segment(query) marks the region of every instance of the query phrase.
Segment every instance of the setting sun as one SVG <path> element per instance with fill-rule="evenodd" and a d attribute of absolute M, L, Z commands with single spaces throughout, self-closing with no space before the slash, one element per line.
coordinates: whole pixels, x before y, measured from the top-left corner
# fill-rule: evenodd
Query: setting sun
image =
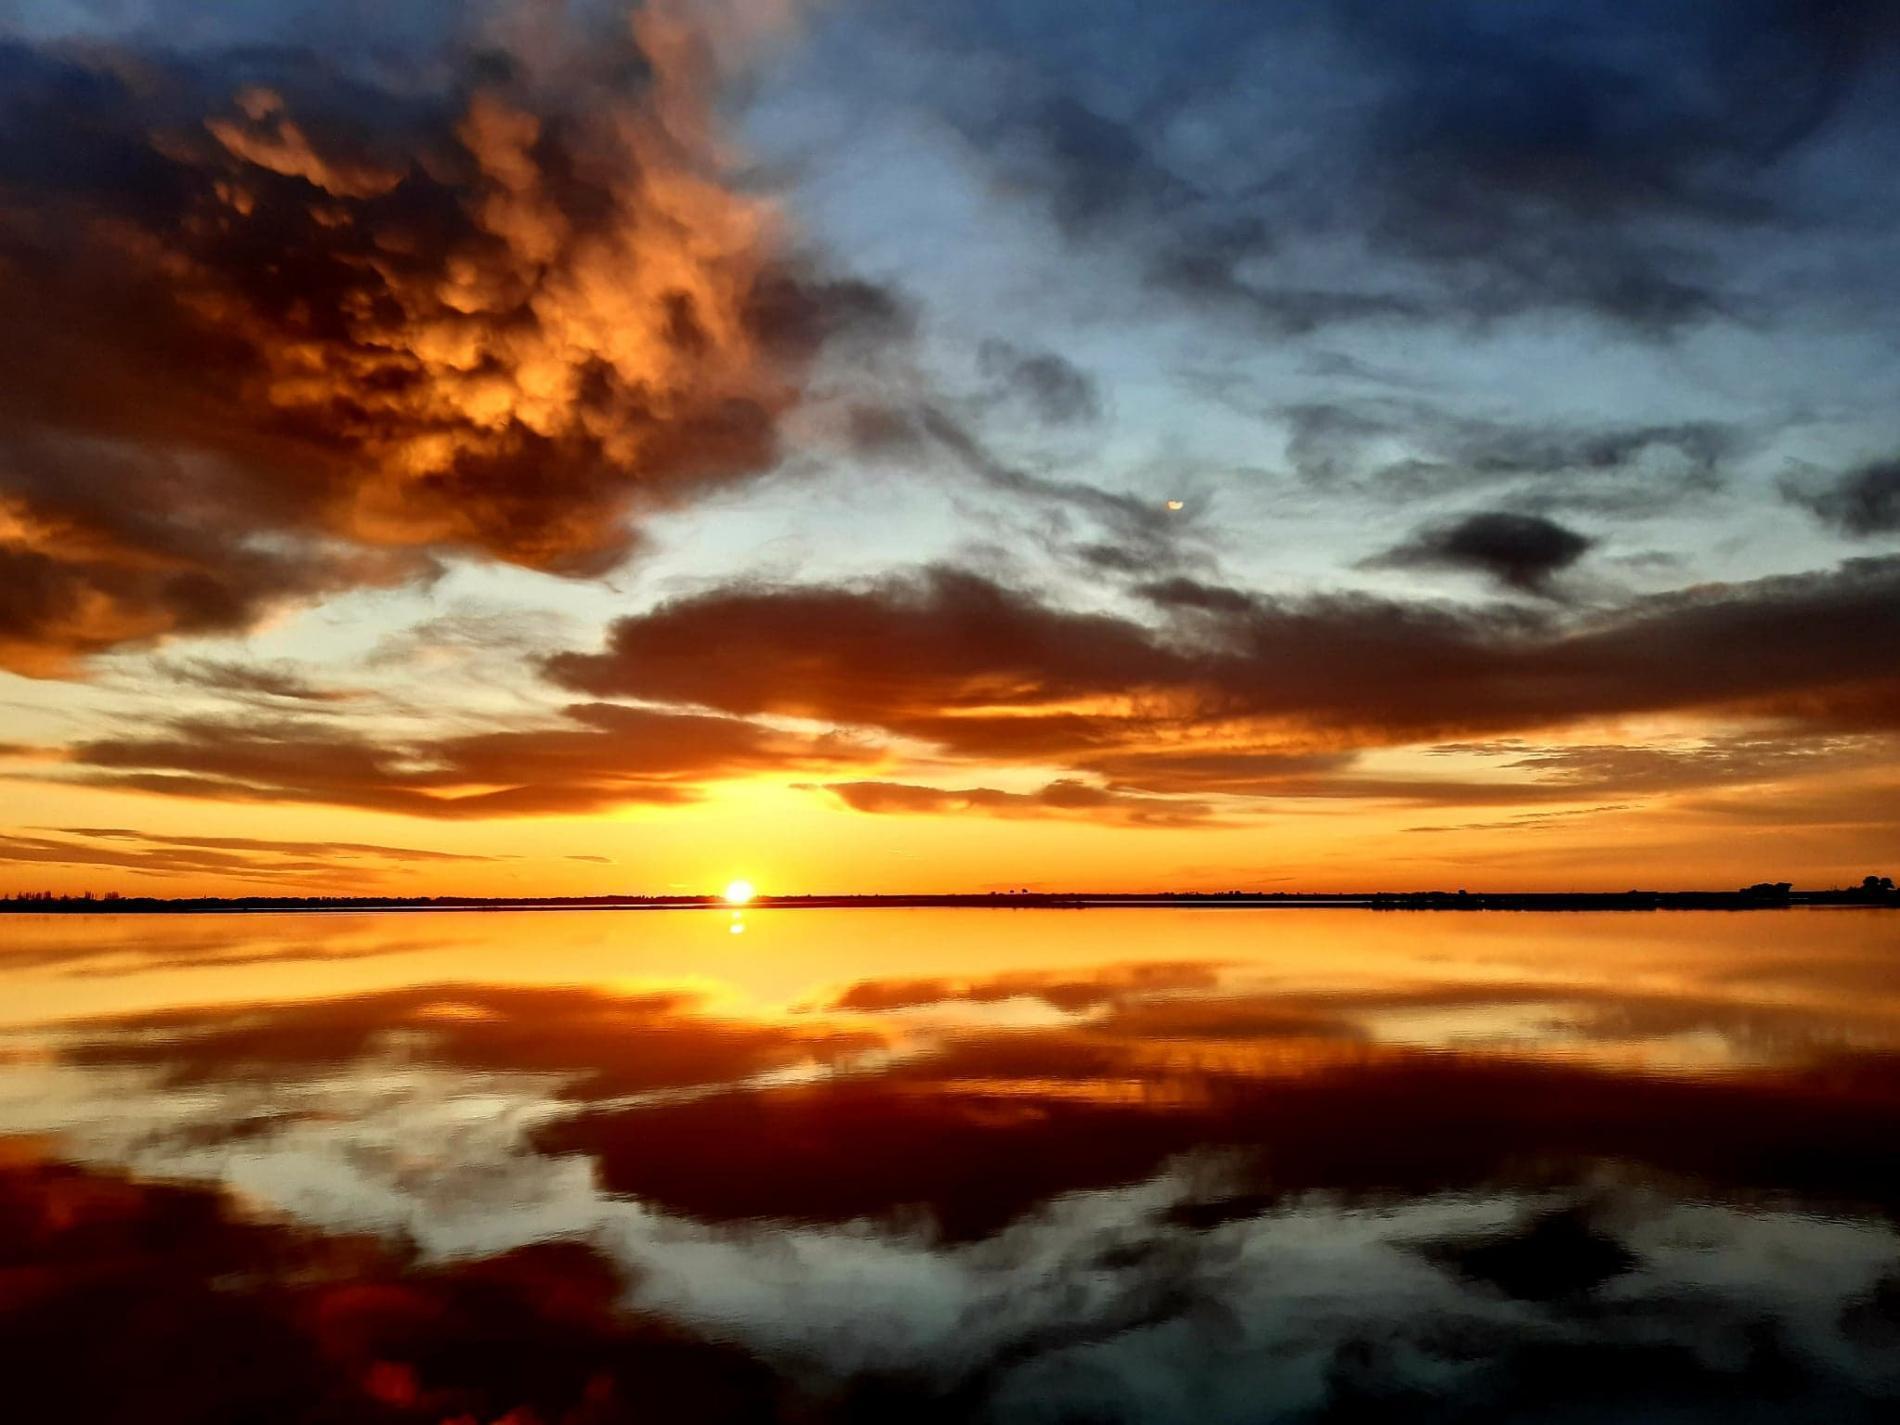
<path fill-rule="evenodd" d="M 729 904 L 738 906 L 747 904 L 753 900 L 756 890 L 750 881 L 743 879 L 735 879 L 728 884 L 723 893 L 725 901 Z"/>

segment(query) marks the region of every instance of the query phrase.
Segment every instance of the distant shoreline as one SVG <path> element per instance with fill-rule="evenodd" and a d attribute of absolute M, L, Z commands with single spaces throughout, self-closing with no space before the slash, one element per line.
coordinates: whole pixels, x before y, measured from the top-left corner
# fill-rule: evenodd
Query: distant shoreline
<path fill-rule="evenodd" d="M 486 898 L 482 897 L 201 897 L 21 898 L 0 900 L 0 914 L 103 915 L 178 914 L 360 913 L 786 909 L 875 909 L 886 908 L 1041 909 L 1187 908 L 1204 909 L 1335 908 L 1405 911 L 1512 911 L 1523 912 L 1700 910 L 1755 911 L 1811 907 L 1900 907 L 1900 892 L 1884 886 L 1805 891 L 1769 885 L 1732 892 L 1658 891 L 1543 893 L 1442 891 L 1343 893 L 996 893 L 929 895 L 842 895 L 762 896 L 739 908 L 716 896 L 643 897 L 639 896 Z"/>

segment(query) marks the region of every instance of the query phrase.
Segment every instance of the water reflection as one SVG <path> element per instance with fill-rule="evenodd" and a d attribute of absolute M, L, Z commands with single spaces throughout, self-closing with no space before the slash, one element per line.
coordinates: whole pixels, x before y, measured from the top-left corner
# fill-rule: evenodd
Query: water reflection
<path fill-rule="evenodd" d="M 1882 911 L 1636 916 L 1391 915 L 1346 911 L 775 911 L 9 921 L 1 966 L 0 1344 L 52 1418 L 586 1422 L 628 1419 L 1887 1419 L 1900 1390 L 1900 930 Z"/>

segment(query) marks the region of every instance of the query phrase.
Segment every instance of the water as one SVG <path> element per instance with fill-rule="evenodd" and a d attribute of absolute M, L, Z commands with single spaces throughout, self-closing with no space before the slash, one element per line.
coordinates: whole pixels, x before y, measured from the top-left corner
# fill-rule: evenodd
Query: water
<path fill-rule="evenodd" d="M 902 910 L 8 918 L 0 921 L 0 1375 L 21 1418 L 90 1421 L 407 1421 L 574 1425 L 623 1420 L 1373 1421 L 1892 1420 L 1900 1394 L 1900 918 L 1883 911 L 1538 915 L 1144 909 L 1069 911 Z"/>

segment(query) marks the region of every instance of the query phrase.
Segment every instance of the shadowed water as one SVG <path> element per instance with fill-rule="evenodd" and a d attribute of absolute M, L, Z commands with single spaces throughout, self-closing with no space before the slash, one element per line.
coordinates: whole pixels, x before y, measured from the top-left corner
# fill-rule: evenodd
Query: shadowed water
<path fill-rule="evenodd" d="M 1900 1393 L 1900 916 L 1877 910 L 1568 915 L 1153 910 L 915 910 L 7 918 L 0 940 L 0 1362 L 24 1419 L 595 1424 L 623 1420 L 1372 1421 L 1892 1420 Z"/>

